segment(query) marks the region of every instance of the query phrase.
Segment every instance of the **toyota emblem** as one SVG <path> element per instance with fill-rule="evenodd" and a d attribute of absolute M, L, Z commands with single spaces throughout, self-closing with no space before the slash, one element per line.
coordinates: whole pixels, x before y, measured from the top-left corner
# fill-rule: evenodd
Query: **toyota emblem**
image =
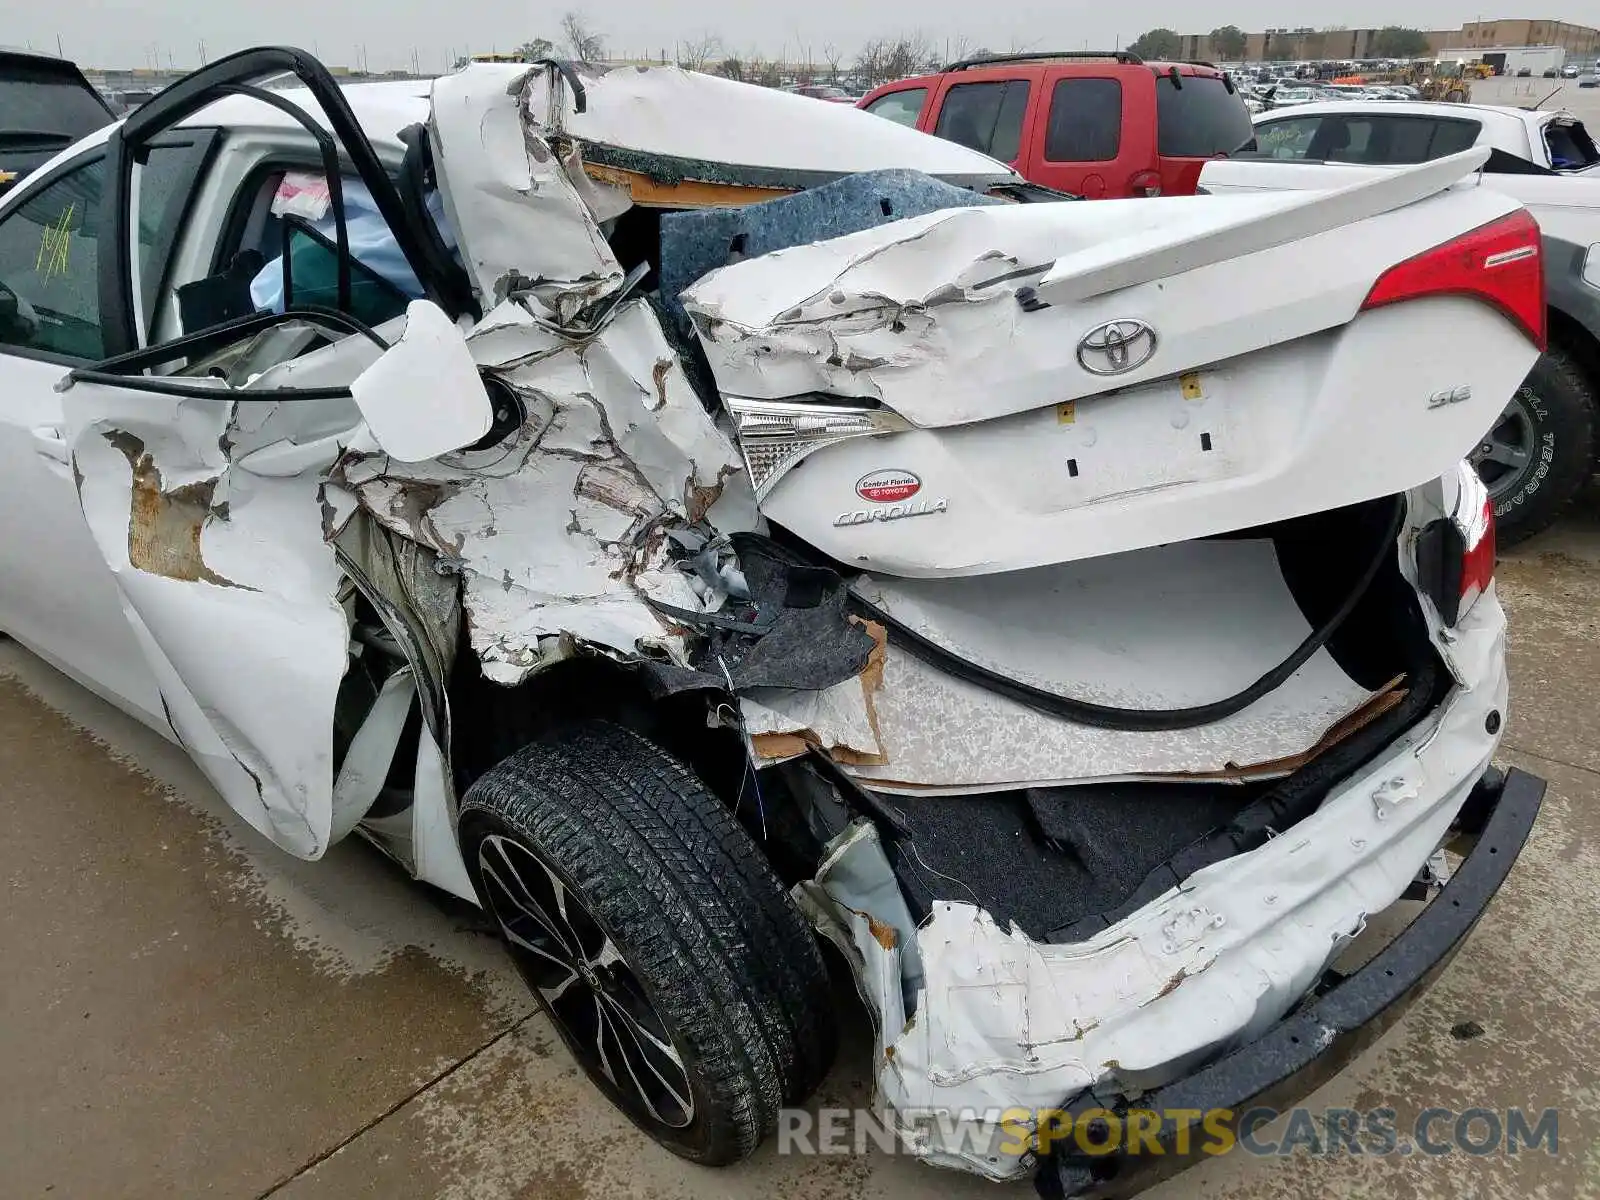
<path fill-rule="evenodd" d="M 1122 319 L 1105 323 L 1089 331 L 1078 344 L 1077 359 L 1085 370 L 1099 376 L 1118 375 L 1137 369 L 1149 361 L 1157 349 L 1157 337 L 1154 330 L 1142 321 L 1131 319 Z"/>

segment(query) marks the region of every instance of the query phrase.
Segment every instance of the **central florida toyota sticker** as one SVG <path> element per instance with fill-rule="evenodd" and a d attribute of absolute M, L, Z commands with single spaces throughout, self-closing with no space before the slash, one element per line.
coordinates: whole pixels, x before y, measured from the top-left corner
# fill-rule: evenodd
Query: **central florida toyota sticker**
<path fill-rule="evenodd" d="M 863 499 L 872 502 L 890 504 L 903 502 L 920 492 L 922 484 L 919 476 L 906 471 L 893 469 L 875 471 L 860 478 L 855 486 L 856 493 Z"/>

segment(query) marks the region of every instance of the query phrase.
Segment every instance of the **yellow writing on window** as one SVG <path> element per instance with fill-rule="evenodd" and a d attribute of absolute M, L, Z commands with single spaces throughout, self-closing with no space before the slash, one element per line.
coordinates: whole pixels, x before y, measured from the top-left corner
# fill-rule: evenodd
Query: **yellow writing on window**
<path fill-rule="evenodd" d="M 75 213 L 75 204 L 69 204 L 58 220 L 45 228 L 41 236 L 40 248 L 36 260 L 36 271 L 41 277 L 48 279 L 56 275 L 65 275 L 69 266 L 73 217 Z"/>

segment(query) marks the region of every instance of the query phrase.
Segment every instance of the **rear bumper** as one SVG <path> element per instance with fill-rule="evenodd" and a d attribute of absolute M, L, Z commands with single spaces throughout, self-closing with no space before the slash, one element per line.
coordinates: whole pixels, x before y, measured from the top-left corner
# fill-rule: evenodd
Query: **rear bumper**
<path fill-rule="evenodd" d="M 1126 1154 L 1093 1157 L 1064 1153 L 1044 1158 L 1036 1176 L 1036 1187 L 1045 1198 L 1129 1196 L 1190 1165 L 1211 1138 L 1201 1129 L 1202 1114 L 1225 1108 L 1237 1116 L 1254 1107 L 1285 1108 L 1337 1073 L 1404 1013 L 1448 964 L 1505 879 L 1529 835 L 1543 799 L 1545 781 L 1515 769 L 1504 775 L 1491 770 L 1476 786 L 1461 811 L 1458 823 L 1465 833 L 1479 832 L 1477 843 L 1446 886 L 1400 936 L 1365 966 L 1307 1005 L 1282 1019 L 1262 1036 L 1191 1074 L 1144 1095 L 1138 1107 L 1163 1115 L 1158 1138 L 1162 1153 Z M 1073 1107 L 1087 1110 L 1101 1106 L 1087 1098 Z M 1180 1120 L 1166 1115 L 1181 1110 L 1195 1110 Z"/>

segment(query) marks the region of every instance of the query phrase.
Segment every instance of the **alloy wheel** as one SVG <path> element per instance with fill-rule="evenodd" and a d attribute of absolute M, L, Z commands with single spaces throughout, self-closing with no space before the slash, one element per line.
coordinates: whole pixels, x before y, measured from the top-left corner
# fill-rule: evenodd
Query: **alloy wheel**
<path fill-rule="evenodd" d="M 514 839 L 492 834 L 480 843 L 477 854 L 485 898 L 501 929 L 518 970 L 590 1073 L 609 1081 L 617 1101 L 639 1122 L 679 1131 L 694 1122 L 695 1108 L 688 1072 L 665 1024 L 614 941 L 574 892 L 536 853 Z"/>

